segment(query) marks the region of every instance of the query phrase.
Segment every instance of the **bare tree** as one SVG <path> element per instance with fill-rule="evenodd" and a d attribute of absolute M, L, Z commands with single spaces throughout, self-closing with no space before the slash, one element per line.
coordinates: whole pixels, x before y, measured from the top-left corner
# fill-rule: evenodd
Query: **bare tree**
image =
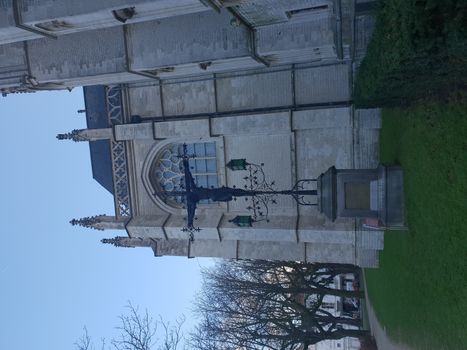
<path fill-rule="evenodd" d="M 160 316 L 160 324 L 162 325 L 164 333 L 164 338 L 161 346 L 157 349 L 162 350 L 176 350 L 183 339 L 182 327 L 185 321 L 185 317 L 181 316 L 175 321 L 175 325 L 171 325 L 170 322 L 165 322 Z"/>
<path fill-rule="evenodd" d="M 112 350 L 178 350 L 187 349 L 182 344 L 184 338 L 182 328 L 185 321 L 185 316 L 180 317 L 172 324 L 163 320 L 161 316 L 159 320 L 155 320 L 149 314 L 147 310 L 140 312 L 138 307 L 133 306 L 130 302 L 127 305 L 128 313 L 119 316 L 120 323 L 116 328 L 119 332 L 119 336 L 111 339 L 107 346 L 104 337 L 101 341 L 101 350 L 107 349 Z M 74 345 L 77 350 L 96 350 L 86 327 L 84 327 L 84 333 Z M 162 339 L 157 338 L 159 328 L 162 332 Z"/>
<path fill-rule="evenodd" d="M 93 344 L 92 343 L 91 338 L 88 333 L 87 327 L 83 327 L 83 334 L 74 344 L 77 349 L 82 350 L 94 350 Z"/>
<path fill-rule="evenodd" d="M 363 294 L 358 291 L 342 291 L 330 287 L 330 283 L 337 274 L 357 271 L 356 266 L 344 265 L 307 264 L 290 262 L 254 261 L 222 261 L 214 267 L 203 272 L 204 286 L 197 304 L 197 310 L 201 317 L 201 321 L 191 338 L 192 349 L 207 350 L 256 349 L 293 350 L 313 344 L 325 339 L 337 339 L 348 336 L 362 337 L 367 332 L 359 330 L 360 320 L 344 316 L 335 316 L 321 306 L 324 296 L 330 294 L 345 297 L 359 297 Z M 307 296 L 307 305 L 300 299 L 300 295 Z M 344 325 L 353 326 L 358 329 L 346 329 Z"/>

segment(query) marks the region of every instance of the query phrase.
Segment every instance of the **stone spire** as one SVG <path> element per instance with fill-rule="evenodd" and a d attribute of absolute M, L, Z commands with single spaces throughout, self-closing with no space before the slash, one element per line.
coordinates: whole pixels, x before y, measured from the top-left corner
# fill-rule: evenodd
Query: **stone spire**
<path fill-rule="evenodd" d="M 153 251 L 155 256 L 157 256 L 157 240 L 150 238 L 135 238 L 118 236 L 114 238 L 105 238 L 101 240 L 102 243 L 107 244 L 111 244 L 117 247 L 126 247 L 130 248 L 139 247 L 150 247 Z"/>
<path fill-rule="evenodd" d="M 98 230 L 113 229 L 125 229 L 125 225 L 128 219 L 129 218 L 111 216 L 105 215 L 95 215 L 97 216 L 86 217 L 79 219 L 72 219 L 70 222 L 71 225 L 76 226 L 75 225 Z"/>
<path fill-rule="evenodd" d="M 136 245 L 132 244 L 132 239 L 128 237 L 116 236 L 118 237 L 112 238 L 105 238 L 100 241 L 104 244 L 111 244 L 117 247 L 123 247 L 134 248 L 135 246 Z"/>
<path fill-rule="evenodd" d="M 55 137 L 60 140 L 70 139 L 76 142 L 85 141 L 94 141 L 108 139 L 113 139 L 112 128 L 105 128 L 103 129 L 75 129 L 68 133 L 59 134 Z"/>

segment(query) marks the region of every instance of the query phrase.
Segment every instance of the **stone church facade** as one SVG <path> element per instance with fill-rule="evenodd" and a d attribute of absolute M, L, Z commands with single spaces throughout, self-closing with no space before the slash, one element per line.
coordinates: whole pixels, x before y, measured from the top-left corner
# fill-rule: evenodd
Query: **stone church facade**
<path fill-rule="evenodd" d="M 232 221 L 236 216 L 248 214 L 251 199 L 226 202 L 201 201 L 196 212 L 196 231 L 192 240 L 187 238 L 185 204 L 177 198 L 167 198 L 163 193 L 179 190 L 183 169 L 179 155 L 183 144 L 191 155 L 190 167 L 197 185 L 205 187 L 244 187 L 244 172 L 230 170 L 226 165 L 231 159 L 243 159 L 262 166 L 265 178 L 280 190 L 290 189 L 298 180 L 316 178 L 332 166 L 344 169 L 370 169 L 378 167 L 379 110 L 356 110 L 352 104 L 353 77 L 364 54 L 373 23 L 373 2 L 344 0 L 274 0 L 90 1 L 23 0 L 0 2 L 0 88 L 3 94 L 84 86 L 87 127 L 58 137 L 90 142 L 93 177 L 115 196 L 115 215 L 97 216 L 71 221 L 76 224 L 99 229 L 122 229 L 128 234 L 104 241 L 119 246 L 152 248 L 155 255 L 200 256 L 246 259 L 250 258 L 347 263 L 367 267 L 378 266 L 378 253 L 383 247 L 383 232 L 363 230 L 359 219 L 339 218 L 333 222 L 321 214 L 315 206 L 301 206 L 290 196 L 279 196 L 268 207 L 268 220 L 259 221 L 250 226 L 237 226 Z"/>

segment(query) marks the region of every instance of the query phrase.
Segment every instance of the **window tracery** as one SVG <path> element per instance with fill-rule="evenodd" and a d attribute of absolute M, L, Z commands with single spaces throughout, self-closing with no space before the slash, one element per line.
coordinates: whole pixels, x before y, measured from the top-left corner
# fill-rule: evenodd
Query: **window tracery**
<path fill-rule="evenodd" d="M 183 196 L 166 196 L 163 192 L 183 191 L 185 182 L 184 169 L 183 163 L 180 155 L 183 154 L 183 143 L 169 144 L 159 152 L 159 156 L 155 158 L 151 166 L 149 176 L 152 186 L 156 191 L 158 196 L 163 199 L 165 203 L 177 207 L 182 207 L 185 201 Z M 218 181 L 216 151 L 216 146 L 215 142 L 199 142 L 195 143 L 187 144 L 187 152 L 190 157 L 189 162 L 190 170 L 197 186 L 208 188 L 218 187 Z M 200 201 L 200 204 L 209 204 L 210 201 Z"/>

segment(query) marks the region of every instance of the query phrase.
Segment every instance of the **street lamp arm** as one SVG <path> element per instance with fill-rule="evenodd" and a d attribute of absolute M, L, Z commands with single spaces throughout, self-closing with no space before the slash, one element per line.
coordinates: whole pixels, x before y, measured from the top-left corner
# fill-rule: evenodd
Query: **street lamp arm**
<path fill-rule="evenodd" d="M 275 182 L 267 182 L 263 169 L 263 164 L 259 165 L 249 163 L 244 159 L 237 159 L 230 161 L 226 166 L 232 170 L 244 170 L 248 171 L 248 175 L 243 178 L 247 183 L 244 188 L 228 187 L 224 186 L 217 188 L 206 188 L 198 187 L 190 170 L 189 158 L 193 158 L 187 152 L 187 145 L 183 143 L 183 153 L 177 157 L 182 158 L 184 177 L 184 182 L 181 191 L 174 191 L 168 192 L 162 191 L 156 195 L 185 198 L 187 214 L 187 225 L 182 230 L 189 233 L 189 239 L 194 240 L 194 232 L 201 229 L 194 226 L 196 208 L 198 203 L 203 200 L 209 200 L 215 202 L 228 202 L 235 200 L 239 197 L 249 197 L 252 203 L 246 208 L 252 212 L 253 216 L 249 218 L 249 223 L 265 220 L 268 221 L 269 203 L 276 203 L 275 196 L 280 195 L 285 195 L 292 196 L 299 205 L 317 205 L 305 199 L 317 195 L 317 190 L 306 189 L 308 184 L 316 179 L 299 180 L 290 190 L 274 190 Z"/>

